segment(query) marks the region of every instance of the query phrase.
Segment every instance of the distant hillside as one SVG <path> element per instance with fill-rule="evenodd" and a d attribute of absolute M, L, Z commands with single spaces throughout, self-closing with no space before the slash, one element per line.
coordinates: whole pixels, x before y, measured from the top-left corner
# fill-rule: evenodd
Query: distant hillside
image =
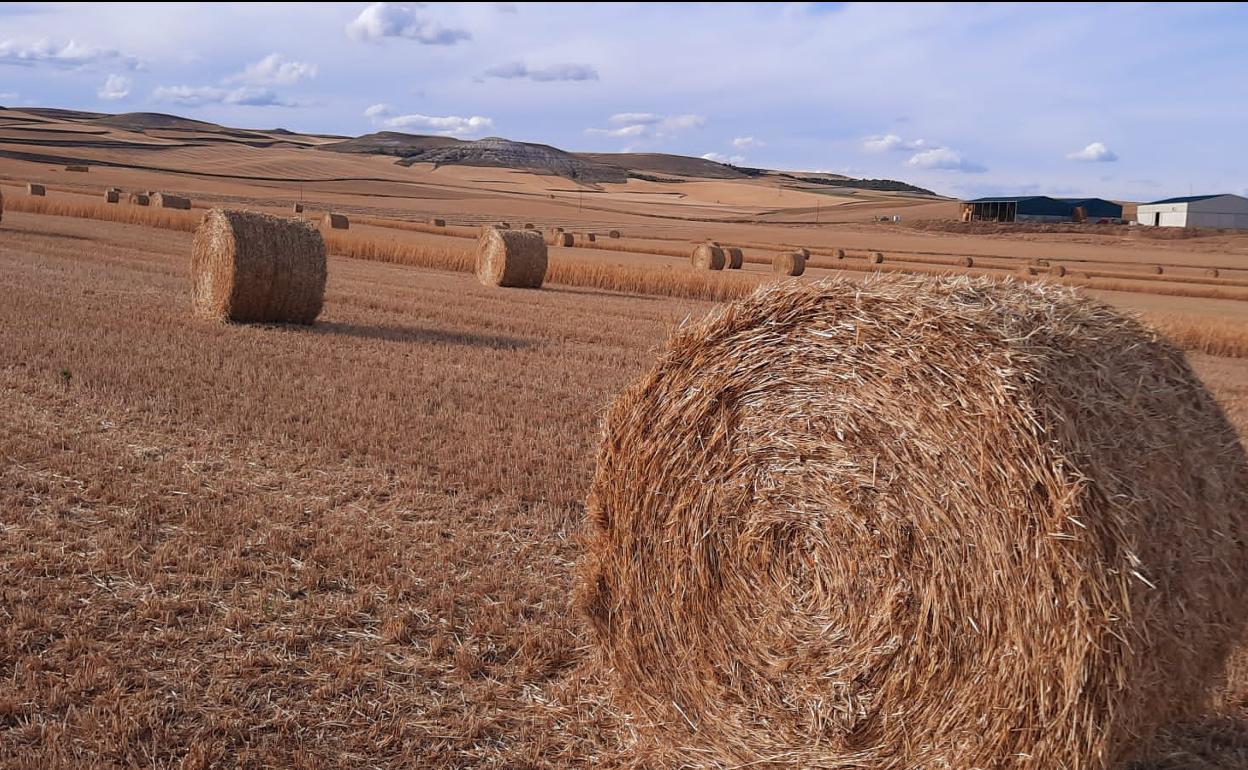
<path fill-rule="evenodd" d="M 320 146 L 323 151 L 380 154 L 398 156 L 400 164 L 429 163 L 436 165 L 457 165 L 512 168 L 559 176 L 583 182 L 625 182 L 628 174 L 623 169 L 598 163 L 547 145 L 513 141 L 495 137 L 472 141 L 464 141 L 443 137 L 405 134 L 396 132 L 380 132 L 341 142 Z"/>
<path fill-rule="evenodd" d="M 828 186 L 882 191 L 901 192 L 906 192 L 929 195 L 937 195 L 933 191 L 895 180 L 883 179 L 858 179 L 847 177 L 836 177 L 832 175 L 805 175 L 798 173 L 779 173 L 778 176 L 790 178 L 798 181 Z"/>
<path fill-rule="evenodd" d="M 86 121 L 95 124 L 135 131 L 140 131 L 146 129 L 174 129 L 204 131 L 222 131 L 223 127 L 217 124 L 160 113 L 136 112 L 102 116 Z"/>
<path fill-rule="evenodd" d="M 747 175 L 735 167 L 702 158 L 658 153 L 574 153 L 579 157 L 604 165 L 613 166 L 633 171 L 666 174 L 677 176 L 717 179 L 745 179 Z"/>

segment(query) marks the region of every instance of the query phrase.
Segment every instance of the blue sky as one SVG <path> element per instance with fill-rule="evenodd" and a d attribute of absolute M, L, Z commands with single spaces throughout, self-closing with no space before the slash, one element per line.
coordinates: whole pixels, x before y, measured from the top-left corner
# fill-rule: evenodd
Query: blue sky
<path fill-rule="evenodd" d="M 570 150 L 675 152 L 770 168 L 815 170 L 900 179 L 958 196 L 1001 193 L 1084 194 L 1142 200 L 1196 192 L 1248 192 L 1248 5 L 1202 4 L 879 5 L 851 4 L 397 4 L 8 4 L 0 6 L 0 104 L 54 106 L 113 112 L 163 111 L 237 126 L 351 134 L 387 129 L 471 138 L 492 135 L 548 143 Z"/>

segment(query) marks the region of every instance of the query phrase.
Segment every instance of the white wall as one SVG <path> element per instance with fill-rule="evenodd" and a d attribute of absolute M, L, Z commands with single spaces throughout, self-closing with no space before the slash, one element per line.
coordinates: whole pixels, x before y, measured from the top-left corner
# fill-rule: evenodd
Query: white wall
<path fill-rule="evenodd" d="M 1188 225 L 1188 204 L 1182 203 L 1164 204 L 1140 205 L 1137 209 L 1136 221 L 1141 225 L 1150 226 L 1157 224 L 1168 227 L 1183 227 Z M 1155 214 L 1161 214 L 1160 222 L 1156 223 Z"/>

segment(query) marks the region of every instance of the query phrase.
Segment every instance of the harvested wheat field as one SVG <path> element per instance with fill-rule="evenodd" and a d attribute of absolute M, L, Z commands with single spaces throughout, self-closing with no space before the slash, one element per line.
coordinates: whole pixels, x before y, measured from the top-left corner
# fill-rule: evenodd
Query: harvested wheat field
<path fill-rule="evenodd" d="M 707 159 L 655 153 L 565 153 L 553 169 L 477 164 L 395 158 L 396 131 L 380 139 L 227 127 L 173 116 L 0 108 L 0 617 L 0 764 L 6 767 L 317 768 L 956 768 L 1110 770 L 1241 770 L 1248 765 L 1248 633 L 1244 633 L 1242 459 L 1248 428 L 1248 233 L 1099 225 L 1038 227 L 956 222 L 958 202 L 907 185 L 861 186 L 840 174 L 748 173 Z M 527 146 L 492 138 L 511 159 Z"/>

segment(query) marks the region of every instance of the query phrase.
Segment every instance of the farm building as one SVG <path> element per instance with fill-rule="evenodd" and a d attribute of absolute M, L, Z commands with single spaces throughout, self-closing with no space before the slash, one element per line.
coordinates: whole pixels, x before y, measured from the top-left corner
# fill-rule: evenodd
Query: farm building
<path fill-rule="evenodd" d="M 1118 204 L 1098 198 L 1054 198 L 1046 196 L 1003 196 L 963 201 L 961 219 L 967 221 L 1021 222 L 1121 221 L 1123 208 Z"/>
<path fill-rule="evenodd" d="M 1139 205 L 1137 211 L 1137 220 L 1140 225 L 1168 227 L 1201 227 L 1239 229 L 1248 229 L 1248 198 L 1231 194 L 1176 197 Z"/>

